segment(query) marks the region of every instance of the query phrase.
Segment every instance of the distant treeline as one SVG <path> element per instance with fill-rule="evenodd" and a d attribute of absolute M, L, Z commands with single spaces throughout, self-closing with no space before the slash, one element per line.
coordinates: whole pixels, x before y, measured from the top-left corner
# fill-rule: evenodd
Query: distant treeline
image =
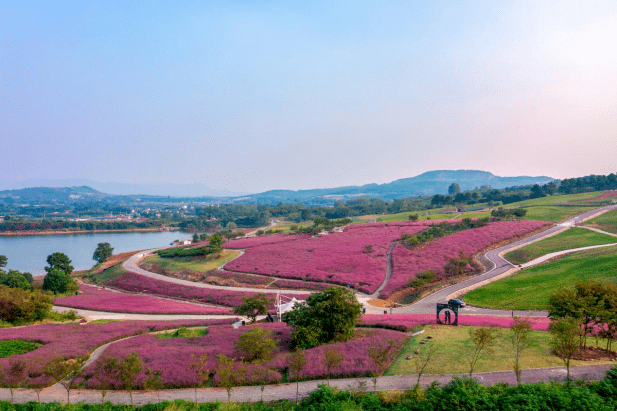
<path fill-rule="evenodd" d="M 99 221 L 95 220 L 87 221 L 56 221 L 52 220 L 32 221 L 11 220 L 7 221 L 0 221 L 0 232 L 33 231 L 60 231 L 67 230 L 72 231 L 113 230 L 122 230 L 135 229 L 154 228 L 160 225 L 161 221 L 146 220 L 137 222 L 123 221 Z"/>

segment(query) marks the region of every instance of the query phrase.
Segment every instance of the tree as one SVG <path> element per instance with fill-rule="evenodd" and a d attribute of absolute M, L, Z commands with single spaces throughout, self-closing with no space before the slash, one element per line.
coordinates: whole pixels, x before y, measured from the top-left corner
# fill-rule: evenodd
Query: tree
<path fill-rule="evenodd" d="M 37 396 L 37 401 L 40 405 L 40 394 L 43 389 L 48 385 L 48 378 L 43 373 L 40 367 L 44 362 L 43 358 L 37 357 L 38 358 L 33 358 L 28 362 L 28 366 L 27 373 L 29 379 L 26 383 L 26 387 L 30 389 L 34 390 Z M 33 383 L 34 379 L 39 379 L 39 383 Z M 0 372 L 0 380 L 3 378 Z M 42 377 L 43 381 L 40 380 Z"/>
<path fill-rule="evenodd" d="M 11 398 L 12 403 L 14 399 L 14 389 L 23 387 L 26 381 L 28 364 L 23 358 L 10 358 L 8 365 L 2 378 L 4 385 L 8 387 L 10 392 Z"/>
<path fill-rule="evenodd" d="M 48 272 L 44 278 L 43 285 L 43 290 L 51 291 L 55 294 L 61 294 L 65 293 L 71 289 L 71 285 L 74 285 L 73 280 L 70 275 L 61 270 L 55 269 Z"/>
<path fill-rule="evenodd" d="M 511 339 L 514 352 L 514 361 L 513 368 L 516 375 L 517 383 L 521 385 L 521 374 L 520 359 L 522 352 L 530 346 L 530 339 L 531 323 L 529 318 L 514 317 L 513 322 L 510 328 L 512 332 Z"/>
<path fill-rule="evenodd" d="M 81 374 L 83 365 L 87 359 L 87 357 L 80 357 L 66 361 L 63 357 L 55 357 L 47 362 L 44 367 L 44 374 L 48 376 L 53 381 L 59 382 L 65 389 L 67 393 L 67 404 L 70 404 L 70 391 L 74 386 L 77 379 Z"/>
<path fill-rule="evenodd" d="M 551 345 L 553 349 L 553 354 L 563 361 L 567 371 L 567 381 L 569 384 L 570 378 L 570 364 L 573 357 L 580 347 L 579 339 L 580 329 L 580 324 L 572 318 L 563 318 L 556 321 L 552 321 L 549 327 L 550 332 L 552 336 Z"/>
<path fill-rule="evenodd" d="M 197 403 L 197 388 L 199 387 L 203 388 L 207 386 L 210 378 L 211 372 L 208 361 L 208 355 L 204 353 L 198 358 L 193 354 L 191 355 L 192 361 L 190 365 L 190 369 L 194 371 L 198 382 L 198 384 L 195 388 L 195 403 Z"/>
<path fill-rule="evenodd" d="M 270 378 L 270 368 L 263 364 L 264 363 L 260 363 L 253 366 L 251 370 L 250 378 L 250 382 L 260 385 L 261 395 L 261 400 L 263 403 L 263 394 L 265 389 L 265 385 L 269 382 Z"/>
<path fill-rule="evenodd" d="M 410 214 L 408 217 L 408 221 L 418 221 L 419 217 L 419 215 L 415 214 Z"/>
<path fill-rule="evenodd" d="M 304 209 L 302 210 L 301 211 L 301 220 L 304 221 L 310 220 L 313 219 L 313 215 L 311 211 L 308 209 Z"/>
<path fill-rule="evenodd" d="M 222 354 L 218 354 L 217 357 L 218 364 L 216 370 L 216 374 L 220 377 L 219 384 L 225 388 L 228 394 L 228 402 L 230 402 L 231 394 L 234 386 L 241 384 L 245 379 L 245 366 L 242 364 L 236 364 L 235 359 L 226 356 Z"/>
<path fill-rule="evenodd" d="M 199 235 L 196 233 L 194 233 L 192 239 L 192 243 L 195 244 L 199 242 Z"/>
<path fill-rule="evenodd" d="M 102 264 L 107 258 L 111 257 L 113 253 L 113 249 L 109 243 L 105 242 L 106 243 L 98 243 L 97 247 L 94 252 L 93 255 L 93 259 L 96 261 L 100 264 Z"/>
<path fill-rule="evenodd" d="M 106 394 L 108 389 L 114 388 L 114 384 L 113 380 L 115 375 L 116 362 L 117 362 L 116 358 L 112 357 L 105 357 L 98 361 L 97 360 L 94 370 L 94 375 L 101 385 L 101 403 L 103 403 Z"/>
<path fill-rule="evenodd" d="M 220 233 L 215 233 L 210 236 L 209 245 L 212 253 L 219 251 L 222 249 L 223 242 L 223 238 Z"/>
<path fill-rule="evenodd" d="M 322 365 L 326 368 L 327 372 L 327 376 L 328 384 L 329 386 L 329 381 L 331 374 L 331 370 L 339 366 L 344 358 L 340 351 L 340 347 L 332 345 L 325 348 L 323 352 Z"/>
<path fill-rule="evenodd" d="M 419 389 L 421 376 L 424 372 L 434 355 L 435 351 L 435 345 L 429 342 L 425 345 L 423 349 L 416 353 L 413 359 L 417 377 L 416 389 Z"/>
<path fill-rule="evenodd" d="M 256 327 L 240 335 L 238 339 L 234 344 L 236 350 L 242 355 L 244 359 L 250 362 L 261 361 L 269 359 L 278 351 L 277 340 L 273 339 L 273 331 L 269 329 L 261 327 Z"/>
<path fill-rule="evenodd" d="M 476 328 L 469 329 L 470 338 L 472 342 L 472 349 L 470 353 L 468 353 L 468 361 L 470 365 L 470 369 L 469 376 L 472 377 L 473 371 L 478 360 L 483 352 L 492 353 L 492 348 L 495 343 L 495 339 L 497 330 L 489 327 L 480 327 Z"/>
<path fill-rule="evenodd" d="M 356 323 L 362 315 L 362 306 L 357 300 L 352 290 L 340 287 L 330 287 L 324 291 L 311 294 L 305 302 L 297 303 L 291 311 L 286 313 L 284 321 L 293 328 L 293 345 L 302 348 L 310 348 L 316 345 L 333 341 L 344 341 L 353 337 Z"/>
<path fill-rule="evenodd" d="M 7 257 L 4 255 L 0 255 L 0 268 L 2 268 L 6 266 L 8 261 Z"/>
<path fill-rule="evenodd" d="M 133 404 L 132 393 L 133 388 L 137 385 L 134 378 L 142 371 L 143 363 L 138 353 L 137 352 L 133 352 L 122 360 L 115 361 L 115 376 L 120 382 L 122 389 L 126 390 L 129 394 L 131 402 L 131 406 Z"/>
<path fill-rule="evenodd" d="M 8 274 L 4 275 L 0 275 L 1 283 L 11 288 L 27 290 L 32 290 L 32 281 L 28 279 L 33 277 L 28 273 L 22 273 L 16 270 L 9 270 Z M 28 274 L 28 276 L 24 275 Z"/>
<path fill-rule="evenodd" d="M 396 340 L 390 339 L 384 341 L 374 341 L 372 345 L 369 347 L 368 354 L 374 362 L 374 369 L 372 373 L 372 381 L 374 385 L 374 390 L 376 392 L 377 378 L 385 369 L 391 358 L 392 354 L 399 346 Z"/>
<path fill-rule="evenodd" d="M 451 195 L 455 195 L 460 193 L 461 192 L 461 188 L 459 184 L 457 183 L 453 183 L 449 186 L 448 190 L 448 194 Z"/>
<path fill-rule="evenodd" d="M 147 369 L 146 374 L 147 378 L 144 382 L 144 388 L 147 390 L 152 390 L 156 391 L 158 400 L 160 403 L 160 390 L 164 387 L 161 379 L 161 375 L 162 375 L 161 371 L 155 371 L 151 369 Z"/>
<path fill-rule="evenodd" d="M 299 390 L 299 380 L 302 372 L 307 363 L 303 350 L 297 349 L 291 354 L 290 361 L 290 368 L 293 379 L 296 379 L 297 387 L 296 398 L 296 402 L 298 402 Z"/>
<path fill-rule="evenodd" d="M 48 266 L 44 267 L 46 272 L 48 273 L 54 270 L 59 270 L 64 272 L 70 276 L 75 268 L 71 265 L 71 261 L 66 254 L 60 252 L 56 252 L 48 256 L 47 259 Z"/>
<path fill-rule="evenodd" d="M 268 312 L 268 308 L 272 300 L 264 293 L 258 293 L 248 297 L 244 296 L 242 298 L 242 304 L 238 307 L 234 308 L 235 314 L 245 316 L 249 318 L 251 322 L 255 322 L 258 315 L 264 315 Z"/>

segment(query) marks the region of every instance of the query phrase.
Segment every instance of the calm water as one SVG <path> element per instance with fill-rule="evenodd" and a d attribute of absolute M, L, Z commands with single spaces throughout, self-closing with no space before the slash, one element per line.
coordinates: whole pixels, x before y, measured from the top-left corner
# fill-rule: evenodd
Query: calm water
<path fill-rule="evenodd" d="M 44 268 L 47 264 L 46 260 L 47 256 L 55 252 L 64 252 L 71 260 L 75 270 L 82 270 L 91 268 L 96 262 L 91 258 L 98 243 L 109 242 L 114 249 L 114 254 L 130 251 L 166 246 L 175 239 L 191 239 L 191 234 L 176 231 L 170 232 L 118 233 L 101 233 L 62 235 L 0 237 L 0 255 L 7 255 L 8 263 L 4 270 L 13 269 L 30 272 L 34 275 L 45 274 Z"/>

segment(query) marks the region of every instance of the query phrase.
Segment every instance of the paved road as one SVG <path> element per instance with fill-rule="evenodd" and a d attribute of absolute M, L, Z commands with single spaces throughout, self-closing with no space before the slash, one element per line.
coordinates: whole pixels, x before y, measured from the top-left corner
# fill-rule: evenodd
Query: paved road
<path fill-rule="evenodd" d="M 565 380 L 566 370 L 562 367 L 522 370 L 522 378 L 524 382 L 531 383 L 543 381 L 548 382 L 554 380 Z M 418 378 L 414 375 L 381 376 L 377 380 L 377 390 L 400 390 L 413 388 Z M 578 366 L 571 368 L 571 377 L 588 381 L 602 379 L 607 371 L 611 368 L 612 364 Z M 280 399 L 296 399 L 296 383 L 266 386 L 263 395 L 264 401 L 272 401 Z M 475 373 L 473 377 L 486 385 L 491 385 L 502 382 L 514 385 L 516 381 L 513 371 Z M 231 399 L 237 402 L 255 402 L 261 399 L 262 393 L 259 386 L 246 386 L 233 388 Z M 227 392 L 222 388 L 198 389 L 197 398 L 199 402 L 227 401 Z M 71 390 L 71 402 L 101 403 L 101 392 L 97 390 Z M 184 399 L 190 401 L 195 401 L 195 391 L 191 389 L 173 389 L 160 391 L 160 400 L 169 400 Z M 331 379 L 328 384 L 344 389 L 358 388 L 360 383 L 364 384 L 366 388 L 372 389 L 373 385 L 369 378 L 351 378 L 349 379 Z M 62 387 L 55 386 L 44 389 L 41 393 L 41 402 L 66 402 L 66 392 Z M 159 396 L 156 392 L 136 391 L 133 394 L 134 405 L 141 405 L 159 402 Z M 23 389 L 16 389 L 14 403 L 24 403 L 37 400 L 36 394 L 33 390 Z M 128 393 L 120 391 L 110 391 L 105 395 L 105 400 L 117 404 L 126 404 L 130 402 Z M 318 384 L 325 384 L 325 380 L 302 381 L 298 385 L 300 396 L 304 397 L 317 388 Z M 442 385 L 451 381 L 454 375 L 427 375 L 422 377 L 421 384 L 425 386 L 436 380 Z M 2 388 L 0 392 L 0 400 L 10 400 L 10 394 L 8 389 Z"/>
<path fill-rule="evenodd" d="M 444 303 L 450 298 L 464 292 L 469 291 L 475 287 L 482 285 L 498 276 L 506 274 L 509 270 L 514 270 L 518 268 L 500 255 L 511 250 L 549 237 L 612 209 L 617 209 L 617 205 L 611 205 L 586 212 L 537 234 L 487 252 L 484 256 L 493 264 L 493 268 L 483 274 L 462 282 L 442 289 L 414 303 L 409 306 L 395 309 L 394 313 L 435 313 L 436 303 Z M 466 307 L 459 312 L 465 314 L 508 316 L 513 314 L 523 316 L 547 316 L 547 311 L 516 311 L 487 309 L 476 307 Z"/>
<path fill-rule="evenodd" d="M 68 307 L 54 306 L 53 310 L 57 312 L 62 312 L 75 311 L 77 315 L 85 317 L 89 321 L 102 319 L 125 320 L 173 320 L 212 319 L 235 318 L 239 318 L 240 316 L 231 314 L 213 315 L 185 314 L 141 314 L 119 313 L 89 310 L 72 308 Z"/>

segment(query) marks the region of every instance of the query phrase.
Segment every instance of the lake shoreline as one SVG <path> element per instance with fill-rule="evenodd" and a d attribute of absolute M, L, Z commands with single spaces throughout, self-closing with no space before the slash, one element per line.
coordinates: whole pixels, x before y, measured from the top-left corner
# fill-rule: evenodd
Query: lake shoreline
<path fill-rule="evenodd" d="M 153 232 L 180 231 L 180 227 L 170 227 L 165 231 L 161 231 L 157 228 L 134 229 L 116 230 L 76 230 L 72 231 L 68 230 L 55 231 L 27 231 L 5 232 L 0 232 L 0 237 L 30 236 L 40 236 L 57 235 L 78 234 L 101 233 L 122 233 L 145 232 Z"/>

